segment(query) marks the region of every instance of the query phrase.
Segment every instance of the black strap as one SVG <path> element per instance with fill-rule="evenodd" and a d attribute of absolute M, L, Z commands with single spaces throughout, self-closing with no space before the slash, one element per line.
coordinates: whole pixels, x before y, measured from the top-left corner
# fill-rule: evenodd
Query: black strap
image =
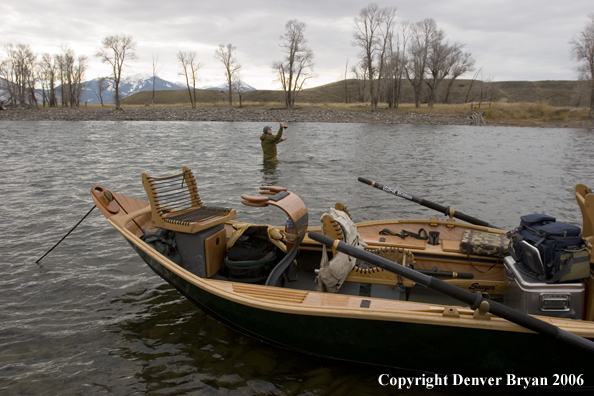
<path fill-rule="evenodd" d="M 546 280 L 545 279 L 545 283 L 554 283 L 558 281 L 568 272 L 569 272 L 573 264 L 574 260 L 573 253 L 571 257 L 566 263 L 565 266 L 554 274 L 550 279 Z"/>
<path fill-rule="evenodd" d="M 381 235 L 390 235 L 399 237 L 404 240 L 407 236 L 410 236 L 416 239 L 423 240 L 428 240 L 428 234 L 423 228 L 419 229 L 418 233 L 416 233 L 409 231 L 403 230 L 398 234 L 386 228 L 385 228 L 378 233 Z"/>

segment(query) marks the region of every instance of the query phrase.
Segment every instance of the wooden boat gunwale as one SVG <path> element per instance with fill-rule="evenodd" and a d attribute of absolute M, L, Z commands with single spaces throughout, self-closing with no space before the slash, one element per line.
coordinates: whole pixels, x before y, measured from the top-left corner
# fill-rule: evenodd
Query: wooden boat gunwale
<path fill-rule="evenodd" d="M 504 375 L 509 372 L 524 375 L 553 375 L 553 370 L 544 362 L 555 361 L 558 367 L 575 356 L 589 368 L 586 373 L 594 372 L 594 366 L 588 355 L 555 340 L 551 340 L 504 319 L 491 315 L 486 319 L 476 319 L 474 310 L 460 306 L 395 300 L 346 294 L 337 294 L 290 288 L 258 285 L 199 277 L 170 260 L 141 239 L 142 229 L 150 231 L 150 203 L 116 193 L 112 193 L 124 211 L 114 214 L 92 193 L 93 199 L 108 221 L 128 242 L 153 271 L 209 315 L 237 331 L 276 346 L 322 357 L 424 372 L 451 374 L 452 371 L 476 375 Z M 594 339 L 594 322 L 535 316 L 578 336 Z M 528 353 L 534 365 L 525 367 L 523 353 Z M 485 229 L 481 226 L 454 223 L 462 228 Z M 572 373 L 577 373 L 582 366 L 572 362 Z M 380 339 L 366 339 L 362 333 L 376 335 Z M 457 356 L 456 365 L 451 365 L 448 356 Z M 235 221 L 230 221 L 224 226 L 228 233 Z M 452 221 L 436 220 L 440 224 L 452 225 Z M 409 334 L 412 341 L 398 342 L 403 336 L 406 341 Z M 437 219 L 416 221 L 427 224 Z M 402 220 L 394 220 L 392 224 L 403 224 Z M 369 308 L 362 307 L 362 302 L 368 302 Z M 382 223 L 375 221 L 360 224 Z M 410 224 L 417 220 L 406 220 Z"/>
<path fill-rule="evenodd" d="M 521 333 L 534 333 L 504 319 L 493 316 L 488 320 L 475 319 L 470 315 L 473 310 L 455 307 L 460 316 L 444 316 L 444 312 L 451 307 L 445 305 L 385 300 L 376 298 L 345 295 L 337 295 L 312 291 L 303 291 L 308 294 L 323 296 L 317 305 L 274 300 L 270 303 L 271 298 L 257 297 L 232 290 L 234 285 L 240 285 L 245 288 L 245 283 L 201 278 L 171 261 L 157 252 L 126 227 L 135 219 L 150 212 L 150 205 L 134 212 L 124 215 L 113 215 L 107 221 L 132 244 L 140 249 L 166 269 L 188 282 L 206 291 L 239 304 L 270 311 L 293 314 L 372 320 L 380 320 L 409 323 L 470 328 L 475 329 L 509 331 Z M 594 325 L 586 325 L 586 322 L 541 316 L 537 316 L 541 319 L 580 336 L 594 339 Z M 266 291 L 273 287 L 275 293 L 288 294 L 297 290 L 270 286 L 256 285 L 247 285 L 254 290 Z M 379 308 L 359 308 L 362 300 L 381 301 Z M 389 304 L 417 307 L 421 309 L 388 308 Z M 333 304 L 330 300 L 352 301 L 354 304 Z M 323 301 L 329 305 L 320 306 Z"/>

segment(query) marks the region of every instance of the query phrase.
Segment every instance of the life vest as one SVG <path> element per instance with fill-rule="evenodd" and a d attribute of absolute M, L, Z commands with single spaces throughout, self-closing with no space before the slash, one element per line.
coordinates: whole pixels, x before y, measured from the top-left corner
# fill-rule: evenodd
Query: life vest
<path fill-rule="evenodd" d="M 344 253 L 338 252 L 329 261 L 325 244 L 323 247 L 322 256 L 319 273 L 316 279 L 317 287 L 317 291 L 331 292 L 336 293 L 342 285 L 350 272 L 354 267 L 356 263 L 356 259 Z M 350 217 L 344 212 L 331 208 L 329 214 L 341 227 L 345 239 L 344 242 L 350 245 L 364 249 L 367 245 L 363 241 L 357 230 L 357 227 Z"/>
<path fill-rule="evenodd" d="M 255 224 L 236 222 L 233 225 L 234 231 L 227 242 L 227 249 L 231 248 L 235 243 L 248 229 L 252 228 L 251 233 L 256 233 L 262 235 L 267 235 L 270 242 L 277 246 L 282 252 L 286 253 L 287 250 L 285 245 L 282 240 L 283 237 L 281 233 L 276 227 L 266 224 Z"/>

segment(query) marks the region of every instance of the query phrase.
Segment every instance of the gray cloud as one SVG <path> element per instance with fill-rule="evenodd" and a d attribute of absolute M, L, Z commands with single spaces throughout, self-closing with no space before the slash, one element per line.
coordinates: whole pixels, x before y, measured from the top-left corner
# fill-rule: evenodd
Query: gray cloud
<path fill-rule="evenodd" d="M 214 51 L 218 44 L 232 43 L 237 49 L 245 80 L 259 89 L 276 88 L 270 66 L 281 55 L 278 44 L 286 22 L 292 18 L 307 23 L 306 35 L 315 55 L 317 79 L 311 81 L 310 86 L 336 81 L 344 72 L 346 62 L 354 63 L 358 52 L 352 45 L 353 19 L 365 4 L 358 1 L 266 0 L 212 2 L 180 0 L 156 1 L 113 0 L 96 2 L 30 0 L 25 2 L 3 2 L 0 6 L 0 45 L 15 43 L 29 44 L 38 53 L 58 53 L 61 45 L 67 44 L 79 54 L 88 55 L 90 64 L 87 79 L 108 73 L 107 67 L 94 57 L 102 38 L 108 35 L 125 33 L 133 36 L 138 43 L 138 60 L 129 63 L 125 74 L 150 73 L 152 57 L 157 55 L 162 66 L 161 77 L 176 81 L 179 69 L 175 54 L 180 50 L 195 50 L 204 66 L 201 70 L 201 85 L 223 81 L 222 69 L 214 58 Z M 574 65 L 569 56 L 569 39 L 584 28 L 587 14 L 594 12 L 591 0 L 573 0 L 569 2 L 500 0 L 485 2 L 466 0 L 436 1 L 432 0 L 420 1 L 403 0 L 397 3 L 377 2 L 381 6 L 396 6 L 399 20 L 418 21 L 425 18 L 434 18 L 450 40 L 464 43 L 483 70 L 484 75 L 495 80 L 548 80 L 575 79 Z"/>

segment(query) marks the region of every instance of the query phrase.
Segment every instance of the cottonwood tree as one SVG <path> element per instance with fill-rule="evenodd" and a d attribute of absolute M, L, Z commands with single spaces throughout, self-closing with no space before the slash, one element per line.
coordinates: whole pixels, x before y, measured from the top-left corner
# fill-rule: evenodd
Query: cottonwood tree
<path fill-rule="evenodd" d="M 307 80 L 314 77 L 313 70 L 314 63 L 313 62 L 314 55 L 312 50 L 307 45 L 307 41 L 305 35 L 306 24 L 297 20 L 289 20 L 285 26 L 286 32 L 280 36 L 281 43 L 279 45 L 285 56 L 283 60 L 274 62 L 271 69 L 279 76 L 275 81 L 280 82 L 284 90 L 286 107 L 290 109 L 294 108 L 295 99 Z"/>
<path fill-rule="evenodd" d="M 233 79 L 232 84 L 233 91 L 238 93 L 239 101 L 239 106 L 241 109 L 242 105 L 242 99 L 243 93 L 247 91 L 249 87 L 248 86 L 243 80 L 240 73 L 238 72 L 237 71 L 234 75 Z"/>
<path fill-rule="evenodd" d="M 345 99 L 345 103 L 349 103 L 350 101 L 349 91 L 348 86 L 348 66 L 349 60 L 348 57 L 345 66 L 344 79 Z"/>
<path fill-rule="evenodd" d="M 74 104 L 78 107 L 80 103 L 82 92 L 83 85 L 82 84 L 84 77 L 86 71 L 88 67 L 88 58 L 83 55 L 77 57 L 77 62 L 73 70 L 73 86 L 72 95 L 74 98 Z"/>
<path fill-rule="evenodd" d="M 368 75 L 365 63 L 359 62 L 361 63 L 351 66 L 351 73 L 354 74 L 356 81 L 358 82 L 357 87 L 358 88 L 357 101 L 361 102 L 365 102 L 369 99 L 368 94 L 368 80 L 367 82 Z"/>
<path fill-rule="evenodd" d="M 474 96 L 472 97 L 470 96 L 472 92 L 472 88 L 477 79 L 482 78 L 482 73 L 483 75 L 482 69 L 482 65 L 480 68 L 476 70 L 471 79 L 471 81 L 465 97 L 465 103 L 467 103 L 474 100 Z"/>
<path fill-rule="evenodd" d="M 162 68 L 163 67 L 158 64 L 158 58 L 159 60 L 158 54 L 157 57 L 153 56 L 152 67 L 152 107 L 154 110 L 155 104 L 155 91 L 156 79 L 158 74 Z"/>
<path fill-rule="evenodd" d="M 355 29 L 353 45 L 361 48 L 360 57 L 367 74 L 369 97 L 371 102 L 372 110 L 376 111 L 379 98 L 384 68 L 390 41 L 393 36 L 396 8 L 392 7 L 379 8 L 376 3 L 373 3 L 363 8 L 355 19 Z"/>
<path fill-rule="evenodd" d="M 579 74 L 579 78 L 589 83 L 590 87 L 590 106 L 589 117 L 594 117 L 594 14 L 588 16 L 589 20 L 584 29 L 570 41 L 572 59 L 575 59 L 579 63 L 577 70 Z"/>
<path fill-rule="evenodd" d="M 454 82 L 457 78 L 466 73 L 474 70 L 475 61 L 469 52 L 463 52 L 460 48 L 459 51 L 453 55 L 454 59 L 454 63 L 452 66 L 450 74 L 450 79 L 446 89 L 446 95 L 445 93 L 444 103 L 448 103 L 449 97 L 450 92 Z"/>
<path fill-rule="evenodd" d="M 103 97 L 103 92 L 107 91 L 108 85 L 108 78 L 106 77 L 99 77 L 94 81 L 96 81 L 97 89 L 95 92 L 96 95 L 100 101 L 100 103 L 102 107 L 104 106 Z"/>
<path fill-rule="evenodd" d="M 57 66 L 54 58 L 48 52 L 42 55 L 40 63 L 40 79 L 42 86 L 42 90 L 44 98 L 44 106 L 46 102 L 49 107 L 57 107 L 56 87 L 57 77 Z"/>
<path fill-rule="evenodd" d="M 131 36 L 123 34 L 121 35 L 113 35 L 105 37 L 102 41 L 102 48 L 94 55 L 99 58 L 100 58 L 102 62 L 110 65 L 112 69 L 112 75 L 111 77 L 114 83 L 115 93 L 115 101 L 116 109 L 121 110 L 119 91 L 119 86 L 121 79 L 123 68 L 126 62 L 137 58 L 135 53 L 136 43 Z"/>
<path fill-rule="evenodd" d="M 400 33 L 397 33 L 391 37 L 389 41 L 388 54 L 386 61 L 386 82 L 384 90 L 386 99 L 390 108 L 397 108 L 399 104 L 401 94 L 403 85 L 403 81 L 406 59 L 406 48 L 408 36 L 407 32 L 411 26 L 408 22 L 404 22 Z"/>
<path fill-rule="evenodd" d="M 13 104 L 28 104 L 37 105 L 37 100 L 35 96 L 35 87 L 37 80 L 35 69 L 37 61 L 37 55 L 34 54 L 29 45 L 19 43 L 15 45 L 11 44 L 5 45 L 5 50 L 7 57 L 2 63 L 1 72 L 3 77 L 6 81 L 6 90 L 8 97 L 8 101 Z"/>
<path fill-rule="evenodd" d="M 459 43 L 450 44 L 442 39 L 442 40 L 431 43 L 430 52 L 429 50 L 428 73 L 429 76 L 426 82 L 430 90 L 429 93 L 428 105 L 432 108 L 437 100 L 437 94 L 439 86 L 445 78 L 452 76 L 453 69 L 457 62 L 458 57 L 462 54 L 463 45 Z"/>
<path fill-rule="evenodd" d="M 70 86 L 72 82 L 71 79 L 74 62 L 74 51 L 66 46 L 61 47 L 62 52 L 55 56 L 55 61 L 57 65 L 58 69 L 58 74 L 60 82 L 59 90 L 60 88 L 61 101 L 62 107 L 68 107 L 70 100 L 70 95 L 71 91 Z"/>
<path fill-rule="evenodd" d="M 80 97 L 82 93 L 82 82 L 87 66 L 87 56 L 79 56 L 77 59 L 74 51 L 67 46 L 62 46 L 62 53 L 55 56 L 55 61 L 58 67 L 58 71 L 60 78 L 61 84 L 60 88 L 62 97 L 62 105 L 65 107 L 78 107 L 80 103 Z"/>
<path fill-rule="evenodd" d="M 231 44 L 223 45 L 225 44 L 220 44 L 218 49 L 215 52 L 215 59 L 219 60 L 223 64 L 225 71 L 225 76 L 227 81 L 228 87 L 228 99 L 229 107 L 232 108 L 233 81 L 236 73 L 241 69 L 241 65 L 237 61 L 235 56 L 236 48 Z"/>
<path fill-rule="evenodd" d="M 433 44 L 442 40 L 445 34 L 437 27 L 437 23 L 430 17 L 412 25 L 409 43 L 407 49 L 407 60 L 405 70 L 406 75 L 413 88 L 415 107 L 420 107 L 422 90 L 425 81 L 427 77 L 430 51 Z"/>
<path fill-rule="evenodd" d="M 196 57 L 197 55 L 195 51 L 191 52 L 184 52 L 180 50 L 177 55 L 177 57 L 181 64 L 182 68 L 182 72 L 177 74 L 184 76 L 186 80 L 186 84 L 188 91 L 191 103 L 192 109 L 196 109 L 196 84 L 198 77 L 198 71 L 203 65 L 197 61 Z"/>

